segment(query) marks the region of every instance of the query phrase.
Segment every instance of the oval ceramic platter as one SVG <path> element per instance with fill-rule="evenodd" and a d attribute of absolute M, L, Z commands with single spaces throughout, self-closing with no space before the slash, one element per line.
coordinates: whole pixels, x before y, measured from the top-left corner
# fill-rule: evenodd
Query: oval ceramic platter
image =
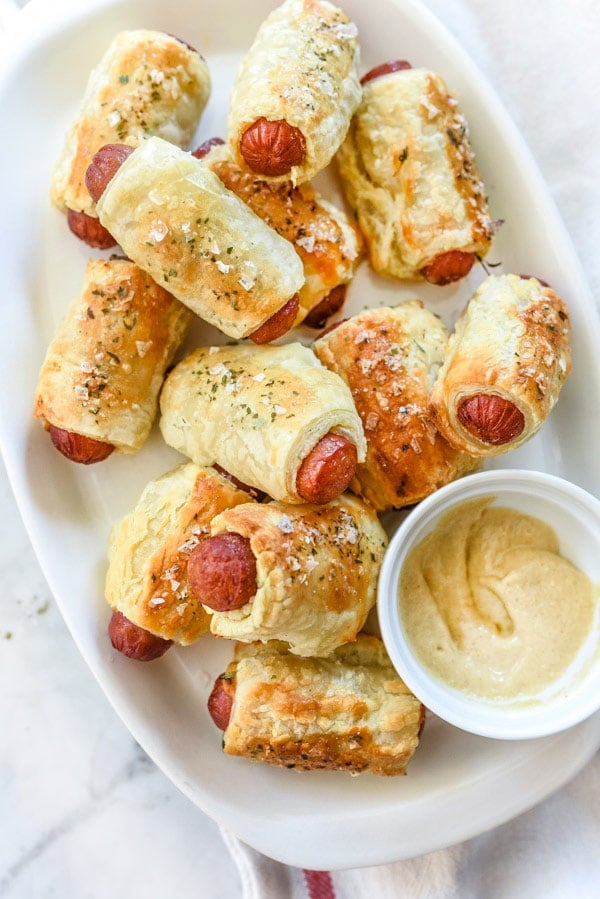
<path fill-rule="evenodd" d="M 158 429 L 136 457 L 114 456 L 98 466 L 79 467 L 61 458 L 31 414 L 39 367 L 58 320 L 79 290 L 87 257 L 96 254 L 70 234 L 63 216 L 49 205 L 48 191 L 52 166 L 82 95 L 88 74 L 117 30 L 144 27 L 173 32 L 198 48 L 208 61 L 214 83 L 213 94 L 197 133 L 198 141 L 225 132 L 229 92 L 239 61 L 274 2 L 191 0 L 95 0 L 87 3 L 31 1 L 16 28 L 12 58 L 0 85 L 0 120 L 3 124 L 0 173 L 3 206 L 10 211 L 10 233 L 4 236 L 0 418 L 1 447 L 18 504 L 45 575 L 76 643 L 118 714 L 154 761 L 196 805 L 243 840 L 269 856 L 305 868 L 335 868 L 379 864 L 414 856 L 481 833 L 530 807 L 571 778 L 600 746 L 600 715 L 554 737 L 524 742 L 488 740 L 464 733 L 431 716 L 406 778 L 351 777 L 335 772 L 296 773 L 225 756 L 221 751 L 221 736 L 207 715 L 206 702 L 212 683 L 232 653 L 228 643 L 208 637 L 188 649 L 175 648 L 150 666 L 131 662 L 113 651 L 107 636 L 109 610 L 102 597 L 109 527 L 133 505 L 147 481 L 182 460 L 162 442 Z M 567 478 L 598 494 L 600 486 L 600 423 L 593 409 L 598 397 L 600 335 L 595 310 L 572 247 L 525 145 L 495 95 L 455 41 L 428 12 L 411 0 L 349 0 L 341 5 L 360 28 L 363 72 L 382 61 L 400 57 L 439 71 L 458 95 L 468 120 L 494 217 L 505 220 L 489 258 L 500 270 L 538 274 L 566 298 L 572 312 L 574 370 L 549 421 L 533 441 L 493 465 L 541 469 Z M 459 309 L 486 274 L 480 266 L 458 287 L 403 285 L 380 279 L 363 263 L 350 289 L 345 314 L 418 296 L 451 325 Z M 199 323 L 190 343 L 223 342 L 217 333 Z M 326 172 L 317 183 L 333 200 L 340 198 L 335 176 Z"/>

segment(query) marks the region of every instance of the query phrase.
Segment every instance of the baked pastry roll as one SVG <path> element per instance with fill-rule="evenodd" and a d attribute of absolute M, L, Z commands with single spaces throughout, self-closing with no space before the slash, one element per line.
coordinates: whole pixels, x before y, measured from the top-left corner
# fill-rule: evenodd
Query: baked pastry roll
<path fill-rule="evenodd" d="M 163 639 L 187 646 L 209 631 L 210 616 L 190 590 L 187 577 L 187 565 L 190 554 L 202 538 L 208 534 L 212 519 L 221 512 L 240 503 L 249 504 L 249 496 L 213 469 L 199 467 L 191 463 L 184 463 L 150 482 L 143 491 L 135 507 L 111 529 L 108 546 L 108 567 L 105 583 L 105 596 L 109 605 L 135 625 Z"/>
<path fill-rule="evenodd" d="M 296 184 L 308 181 L 327 166 L 343 139 L 354 111 L 360 102 L 361 90 L 358 75 L 359 49 L 357 28 L 342 11 L 324 0 L 287 0 L 270 13 L 260 27 L 252 46 L 244 58 L 236 77 L 232 93 L 228 126 L 230 145 L 236 161 L 262 177 L 289 180 Z"/>
<path fill-rule="evenodd" d="M 206 165 L 215 172 L 223 184 L 238 196 L 268 225 L 292 243 L 304 267 L 304 283 L 299 292 L 299 308 L 294 324 L 306 323 L 316 327 L 322 327 L 330 315 L 342 307 L 345 297 L 345 286 L 352 278 L 362 250 L 362 239 L 343 211 L 327 201 L 307 182 L 294 188 L 289 181 L 281 183 L 265 182 L 233 161 L 229 147 L 216 145 L 205 156 L 201 147 L 193 155 L 201 154 Z"/>
<path fill-rule="evenodd" d="M 400 279 L 426 279 L 438 284 L 448 283 L 467 274 L 477 256 L 483 256 L 489 248 L 494 228 L 488 212 L 484 189 L 469 140 L 468 125 L 453 96 L 440 76 L 424 68 L 391 68 L 400 63 L 382 67 L 363 79 L 363 97 L 344 142 L 337 153 L 337 160 L 347 198 L 355 212 L 367 242 L 372 265 L 377 272 Z"/>
<path fill-rule="evenodd" d="M 195 551 L 196 575 L 194 583 L 199 583 L 198 598 L 203 599 L 203 586 L 212 609 L 211 632 L 217 636 L 248 642 L 276 639 L 286 642 L 291 652 L 303 656 L 326 655 L 340 645 L 355 639 L 375 602 L 378 575 L 388 538 L 373 510 L 356 497 L 344 495 L 322 506 L 305 504 L 292 506 L 280 502 L 244 504 L 227 510 L 212 520 L 209 537 Z M 230 596 L 235 595 L 240 566 L 246 566 L 245 552 L 255 566 L 254 590 L 241 607 L 222 609 L 222 581 L 229 580 Z M 219 549 L 222 535 L 236 535 L 242 542 L 235 572 L 231 573 Z M 211 602 L 213 576 L 220 577 L 218 609 Z"/>
<path fill-rule="evenodd" d="M 440 487 L 474 468 L 478 460 L 453 448 L 438 431 L 428 411 L 428 395 L 447 349 L 448 335 L 445 325 L 418 300 L 411 300 L 393 308 L 383 307 L 367 310 L 341 323 L 314 343 L 313 350 L 324 365 L 341 376 L 349 387 L 362 422 L 367 442 L 367 454 L 364 463 L 358 465 L 351 488 L 370 502 L 380 512 L 416 503 Z"/>
<path fill-rule="evenodd" d="M 553 290 L 538 279 L 509 274 L 488 277 L 473 295 L 456 324 L 445 358 L 430 394 L 430 410 L 442 434 L 457 448 L 481 457 L 498 455 L 521 445 L 538 431 L 556 402 L 561 388 L 571 369 L 569 313 L 565 303 Z"/>
<path fill-rule="evenodd" d="M 86 169 L 96 151 L 105 144 L 118 142 L 137 147 L 149 135 L 156 135 L 183 147 L 189 146 L 210 94 L 211 84 L 208 68 L 202 57 L 185 43 L 166 33 L 142 29 L 120 32 L 115 36 L 101 60 L 91 72 L 79 112 L 69 129 L 62 151 L 54 169 L 51 188 L 51 199 L 62 211 L 71 210 L 95 217 L 95 205 L 86 188 L 84 178 Z"/>
<path fill-rule="evenodd" d="M 108 183 L 97 204 L 97 212 L 102 225 L 113 235 L 127 255 L 200 317 L 233 338 L 243 338 L 256 332 L 297 293 L 305 280 L 302 264 L 292 245 L 264 223 L 198 159 L 159 138 L 149 138 L 128 156 Z"/>
<path fill-rule="evenodd" d="M 74 300 L 52 339 L 40 372 L 35 399 L 35 414 L 44 424 L 58 448 L 74 461 L 91 462 L 101 459 L 85 456 L 86 452 L 95 444 L 124 453 L 136 452 L 146 440 L 158 410 L 158 395 L 166 370 L 187 333 L 192 317 L 190 312 L 131 261 L 119 258 L 88 260 L 80 295 Z M 83 458 L 77 458 L 77 446 L 82 450 Z"/>
<path fill-rule="evenodd" d="M 166 379 L 160 401 L 161 413 L 160 426 L 165 442 L 200 465 L 218 464 L 244 483 L 263 491 L 272 498 L 291 503 L 326 501 L 343 492 L 354 473 L 356 462 L 364 460 L 366 449 L 362 426 L 349 389 L 340 377 L 323 366 L 310 349 L 298 343 L 284 345 L 257 347 L 250 344 L 196 349 L 176 366 Z M 336 454 L 337 463 L 343 462 L 343 479 L 339 480 L 340 464 L 329 477 L 326 464 L 321 464 L 316 479 L 322 487 L 333 486 L 325 498 L 317 496 L 305 483 L 305 475 L 325 441 L 338 443 L 343 458 Z"/>
<path fill-rule="evenodd" d="M 323 769 L 346 771 L 352 774 L 402 775 L 418 744 L 426 710 L 393 669 L 381 640 L 374 636 L 359 634 L 355 642 L 340 647 L 326 658 L 297 658 L 274 640 L 266 645 L 236 646 L 234 659 L 216 683 L 209 701 L 209 710 L 218 726 L 224 728 L 223 749 L 225 753 L 283 767 L 307 771 Z"/>

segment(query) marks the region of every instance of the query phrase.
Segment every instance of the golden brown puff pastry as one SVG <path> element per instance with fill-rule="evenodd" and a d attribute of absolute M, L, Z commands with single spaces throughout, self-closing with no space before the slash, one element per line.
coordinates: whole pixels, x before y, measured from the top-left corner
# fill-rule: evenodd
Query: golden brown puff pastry
<path fill-rule="evenodd" d="M 94 154 L 105 144 L 120 143 L 136 146 L 149 136 L 156 135 L 182 147 L 189 145 L 210 95 L 211 83 L 207 65 L 199 54 L 171 35 L 149 29 L 118 32 L 97 66 L 91 72 L 78 116 L 69 129 L 63 149 L 54 170 L 50 199 L 63 211 L 67 208 L 95 216 L 95 206 L 86 188 L 84 176 Z"/>
<path fill-rule="evenodd" d="M 323 366 L 310 349 L 298 343 L 279 346 L 242 345 L 198 348 L 178 364 L 166 379 L 160 400 L 160 428 L 167 443 L 200 465 L 218 464 L 244 483 L 260 489 L 274 499 L 292 503 L 303 502 L 296 489 L 296 478 L 302 462 L 320 439 L 333 430 L 348 438 L 357 448 L 359 460 L 364 460 L 366 449 L 362 426 L 349 389 L 340 377 Z"/>
<path fill-rule="evenodd" d="M 343 495 L 323 506 L 286 504 L 275 502 L 264 504 L 252 503 L 227 510 L 212 521 L 210 534 L 235 533 L 248 539 L 257 564 L 257 592 L 242 608 L 224 612 L 214 611 L 211 620 L 211 630 L 214 635 L 247 642 L 275 639 L 288 643 L 291 652 L 304 656 L 326 655 L 341 644 L 355 639 L 375 602 L 378 575 L 388 538 L 374 512 L 359 499 L 350 495 Z"/>
<path fill-rule="evenodd" d="M 138 450 L 147 438 L 158 409 L 158 395 L 166 370 L 187 333 L 192 317 L 188 310 L 128 259 L 113 258 L 88 260 L 81 293 L 73 302 L 53 337 L 40 372 L 35 399 L 35 414 L 48 427 L 52 426 L 114 445 L 117 451 L 126 453 Z"/>
<path fill-rule="evenodd" d="M 248 494 L 240 490 L 213 469 L 197 467 L 192 463 L 185 463 L 148 483 L 134 509 L 111 529 L 108 547 L 109 564 L 105 585 L 105 597 L 110 606 L 123 614 L 129 621 L 159 637 L 185 645 L 192 643 L 208 631 L 210 617 L 188 588 L 187 563 L 190 554 L 202 537 L 208 534 L 211 521 L 220 512 L 237 504 L 249 502 Z"/>
<path fill-rule="evenodd" d="M 340 770 L 355 774 L 366 772 L 382 775 L 405 775 L 407 764 L 417 748 L 425 713 L 424 708 L 393 669 L 381 639 L 360 633 L 355 642 L 343 645 L 326 658 L 299 658 L 288 653 L 276 640 L 265 645 L 238 646 L 225 676 L 231 679 L 234 697 L 230 720 L 224 734 L 223 749 L 228 754 L 300 770 Z"/>
<path fill-rule="evenodd" d="M 215 172 L 226 188 L 234 192 L 268 225 L 292 243 L 303 264 L 305 281 L 299 292 L 299 307 L 295 325 L 299 325 L 314 308 L 337 287 L 349 283 L 359 261 L 362 248 L 362 239 L 358 231 L 350 222 L 344 212 L 325 200 L 307 183 L 295 187 L 289 182 L 278 183 L 266 182 L 247 170 L 243 170 L 232 160 L 229 146 L 215 146 L 204 159 L 204 163 Z"/>
<path fill-rule="evenodd" d="M 328 164 L 345 136 L 352 114 L 360 102 L 361 90 L 358 75 L 359 49 L 357 28 L 342 11 L 324 0 L 287 0 L 270 13 L 260 27 L 252 46 L 244 58 L 237 74 L 232 93 L 228 126 L 230 146 L 238 165 L 246 166 L 240 151 L 240 140 L 248 127 L 261 118 L 271 121 L 284 121 L 300 131 L 304 138 L 305 152 L 303 161 L 275 180 L 291 180 L 295 185 L 310 180 Z"/>
<path fill-rule="evenodd" d="M 515 448 L 531 438 L 540 428 L 556 402 L 561 388 L 571 369 L 569 313 L 565 303 L 553 290 L 536 279 L 510 274 L 488 277 L 473 295 L 456 324 L 445 358 L 430 394 L 430 410 L 442 434 L 457 448 L 481 457 L 496 455 Z"/>
<path fill-rule="evenodd" d="M 244 338 L 255 331 L 278 311 L 304 284 L 304 274 L 302 264 L 292 245 L 264 223 L 199 160 L 160 138 L 149 138 L 126 159 L 109 183 L 96 206 L 100 222 L 114 237 L 128 256 L 199 316 L 232 338 Z"/>
<path fill-rule="evenodd" d="M 454 251 L 484 255 L 489 248 L 494 226 L 489 216 L 483 186 L 469 142 L 467 123 L 443 80 L 426 69 L 416 68 L 391 72 L 364 84 L 362 102 L 353 119 L 345 141 L 338 152 L 337 159 L 346 194 L 366 238 L 373 267 L 380 273 L 401 279 L 422 278 L 422 269 L 442 254 Z"/>
<path fill-rule="evenodd" d="M 384 307 L 367 310 L 340 324 L 313 344 L 314 351 L 323 364 L 340 375 L 349 386 L 362 421 L 367 443 L 366 461 L 358 466 L 352 489 L 363 496 L 380 512 L 416 503 L 440 487 L 474 468 L 477 462 L 474 458 L 453 448 L 441 435 L 433 423 L 427 407 L 428 392 L 443 361 L 449 335 L 440 319 L 424 307 L 420 300 L 412 300 L 392 308 Z"/>

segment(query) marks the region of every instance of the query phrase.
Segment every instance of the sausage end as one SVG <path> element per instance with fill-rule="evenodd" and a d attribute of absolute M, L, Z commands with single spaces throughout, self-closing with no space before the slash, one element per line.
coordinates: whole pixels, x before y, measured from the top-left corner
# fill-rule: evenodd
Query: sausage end
<path fill-rule="evenodd" d="M 505 398 L 495 394 L 476 394 L 464 399 L 457 407 L 457 417 L 464 428 L 471 434 L 482 442 L 492 446 L 501 446 L 514 442 L 521 434 L 525 426 L 525 420 L 522 412 L 511 402 Z"/>
<path fill-rule="evenodd" d="M 248 167 L 256 174 L 268 177 L 279 177 L 289 174 L 292 168 L 303 163 L 306 152 L 305 138 L 300 129 L 291 125 L 285 119 L 270 121 L 261 116 L 243 132 L 239 145 L 240 154 Z"/>
<path fill-rule="evenodd" d="M 302 462 L 297 475 L 296 489 L 300 497 L 309 503 L 323 504 L 331 501 L 347 489 L 355 473 L 358 458 L 357 447 L 343 435 L 330 432 L 321 439 Z"/>
<path fill-rule="evenodd" d="M 249 540 L 236 533 L 221 533 L 203 539 L 193 550 L 188 560 L 188 583 L 193 594 L 202 604 L 216 611 L 225 612 L 240 608 L 246 604 L 255 594 L 257 589 L 257 572 L 256 559 L 251 549 Z"/>
<path fill-rule="evenodd" d="M 109 623 L 108 631 L 112 646 L 117 650 L 129 658 L 140 661 L 150 661 L 160 657 L 171 647 L 172 641 L 161 638 L 136 625 L 124 616 L 121 612 L 114 610 Z"/>

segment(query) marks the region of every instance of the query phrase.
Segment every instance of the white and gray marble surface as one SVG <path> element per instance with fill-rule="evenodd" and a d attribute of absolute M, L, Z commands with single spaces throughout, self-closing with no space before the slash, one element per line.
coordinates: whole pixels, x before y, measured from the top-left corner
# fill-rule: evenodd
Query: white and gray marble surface
<path fill-rule="evenodd" d="M 241 880 L 216 825 L 179 793 L 137 745 L 110 706 L 75 647 L 50 594 L 23 527 L 4 472 L 0 466 L 0 577 L 2 584 L 0 628 L 0 898 L 9 899 L 98 899 L 110 896 L 155 899 L 173 895 L 211 899 L 242 896 Z M 572 235 L 596 299 L 600 294 L 600 181 L 598 177 L 600 56 L 598 52 L 599 7 L 594 0 L 550 0 L 543 4 L 513 0 L 428 0 L 427 4 L 456 35 L 496 87 L 529 144 Z M 600 825 L 600 760 L 597 756 L 569 785 L 517 820 L 464 845 L 470 864 L 459 883 L 452 880 L 439 897 L 544 895 L 563 898 L 598 895 L 600 868 L 593 841 Z M 521 892 L 531 873 L 554 850 L 563 861 L 544 891 Z M 473 879 L 484 859 L 495 876 L 483 890 Z M 503 857 L 512 861 L 514 892 L 502 883 Z M 545 86 L 534 97 L 528 85 Z M 543 872 L 538 872 L 536 884 L 543 884 Z M 406 895 L 422 895 L 415 886 Z M 522 865 L 522 880 L 514 873 Z"/>

